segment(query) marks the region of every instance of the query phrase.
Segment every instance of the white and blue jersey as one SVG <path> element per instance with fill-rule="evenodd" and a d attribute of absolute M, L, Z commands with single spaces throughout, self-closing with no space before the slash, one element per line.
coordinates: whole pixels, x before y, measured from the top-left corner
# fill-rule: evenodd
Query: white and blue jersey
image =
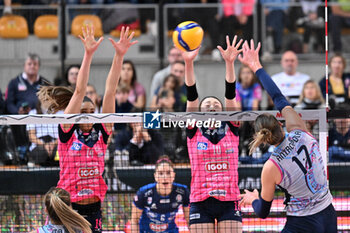
<path fill-rule="evenodd" d="M 50 222 L 48 224 L 41 227 L 37 229 L 37 233 L 69 233 L 69 231 L 62 225 L 55 225 Z M 74 231 L 77 233 L 83 233 L 80 231 Z"/>
<path fill-rule="evenodd" d="M 280 170 L 282 179 L 278 185 L 286 194 L 286 198 L 285 202 L 286 206 L 287 216 L 306 216 L 315 214 L 320 212 L 329 206 L 332 201 L 332 196 L 328 188 L 325 164 L 324 163 L 322 158 L 317 140 L 307 132 L 300 130 L 294 130 L 287 134 L 286 135 L 284 141 L 276 147 L 270 158 L 270 159 Z"/>
<path fill-rule="evenodd" d="M 180 206 L 187 207 L 189 204 L 189 191 L 187 186 L 175 183 L 173 185 L 171 193 L 167 196 L 163 196 L 159 195 L 156 189 L 156 183 L 152 183 L 144 186 L 139 189 L 134 198 L 133 202 L 137 208 L 143 210 L 139 223 L 140 232 L 145 233 L 160 232 L 164 232 L 175 233 L 179 232 L 178 228 L 175 223 L 176 212 L 177 213 Z"/>

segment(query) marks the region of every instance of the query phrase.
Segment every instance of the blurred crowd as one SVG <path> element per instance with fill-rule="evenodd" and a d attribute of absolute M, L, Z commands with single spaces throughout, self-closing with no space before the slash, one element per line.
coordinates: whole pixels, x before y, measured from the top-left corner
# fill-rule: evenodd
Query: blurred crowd
<path fill-rule="evenodd" d="M 116 96 L 116 113 L 141 112 L 145 110 L 159 110 L 163 112 L 184 112 L 186 107 L 186 90 L 184 86 L 185 68 L 180 51 L 173 46 L 168 53 L 168 66 L 154 74 L 150 93 L 152 93 L 150 105 L 147 106 L 145 87 L 138 81 L 135 64 L 129 60 L 124 61 Z M 115 123 L 114 134 L 110 138 L 108 164 L 121 165 L 120 161 L 126 156 L 127 163 L 133 166 L 141 166 L 145 164 L 154 164 L 160 155 L 167 154 L 175 163 L 188 163 L 186 136 L 185 130 L 180 128 L 144 129 L 141 123 Z M 57 125 L 48 125 L 24 125 L 2 126 L 0 142 L 4 145 L 0 146 L 3 163 L 11 163 L 7 152 L 13 153 L 21 164 L 48 166 L 57 166 L 59 158 L 57 151 Z M 294 107 L 299 110 L 325 108 L 326 81 L 324 76 L 318 84 L 312 77 L 298 71 L 298 56 L 292 51 L 285 51 L 281 59 L 281 72 L 273 75 L 271 77 Z M 10 81 L 0 102 L 1 114 L 46 114 L 48 110 L 39 103 L 36 93 L 41 85 L 50 85 L 50 82 L 40 75 L 40 57 L 35 54 L 28 54 L 25 60 L 23 71 Z M 329 86 L 328 84 L 330 109 L 345 109 L 349 107 L 350 94 L 349 90 L 350 80 L 350 74 L 346 72 L 346 63 L 343 55 L 335 55 L 330 58 Z M 262 110 L 261 105 L 264 90 L 249 67 L 241 66 L 238 71 L 236 90 L 236 99 L 239 107 L 238 111 Z M 349 161 L 350 150 L 347 145 L 350 138 L 350 123 L 349 119 L 330 121 L 329 141 L 330 149 L 330 161 Z M 250 122 L 243 122 L 240 128 L 240 163 L 262 163 L 268 158 L 270 149 L 262 147 L 251 156 L 247 155 L 248 147 L 253 135 L 253 128 Z M 57 81 L 61 81 L 60 85 L 68 86 L 74 89 L 80 65 L 72 65 L 67 68 L 65 77 Z M 88 84 L 86 95 L 97 104 L 95 113 L 99 113 L 102 99 L 93 85 Z M 307 121 L 309 131 L 318 136 L 319 130 L 317 121 Z M 273 102 L 269 101 L 268 110 L 274 110 Z"/>
<path fill-rule="evenodd" d="M 266 52 L 278 54 L 286 50 L 291 50 L 297 53 L 324 52 L 325 32 L 324 0 L 186 0 L 161 0 L 161 4 L 185 3 L 194 3 L 201 4 L 199 8 L 169 8 L 167 21 L 169 30 L 173 30 L 179 22 L 190 19 L 198 22 L 206 31 L 210 41 L 206 48 L 205 52 L 212 55 L 213 60 L 220 60 L 219 51 L 215 48 L 219 44 L 224 44 L 226 35 L 239 35 L 244 39 L 253 38 L 253 14 L 258 17 L 258 28 L 266 29 Z M 120 4 L 129 5 L 130 7 L 121 9 L 115 8 L 92 8 L 88 13 L 96 15 L 101 19 L 104 33 L 109 33 L 115 29 L 120 29 L 122 25 L 126 25 L 133 29 L 139 29 L 141 33 L 145 33 L 155 26 L 155 12 L 149 9 L 132 7 L 136 4 L 160 4 L 160 2 L 153 0 L 65 0 L 67 6 L 82 4 Z M 347 0 L 336 0 L 331 2 L 328 12 L 330 40 L 332 44 L 331 48 L 335 52 L 341 52 L 343 48 L 342 43 L 342 29 L 350 27 L 350 7 Z M 61 0 L 0 0 L 0 4 L 4 4 L 3 15 L 15 13 L 22 15 L 27 19 L 30 32 L 33 33 L 33 25 L 35 20 L 39 15 L 52 13 L 52 10 L 13 10 L 12 5 L 59 5 Z M 74 9 L 77 12 L 69 11 L 69 19 L 71 20 L 80 13 L 80 9 Z M 266 15 L 263 28 L 260 14 Z M 262 33 L 259 29 L 257 33 Z"/>

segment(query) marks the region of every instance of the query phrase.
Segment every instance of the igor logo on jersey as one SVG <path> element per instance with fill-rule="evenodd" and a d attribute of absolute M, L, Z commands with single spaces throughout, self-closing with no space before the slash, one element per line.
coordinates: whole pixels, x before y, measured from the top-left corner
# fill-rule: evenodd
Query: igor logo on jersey
<path fill-rule="evenodd" d="M 90 178 L 99 176 L 99 169 L 97 167 L 93 167 L 91 168 L 81 168 L 78 170 L 78 174 L 80 178 Z"/>
<path fill-rule="evenodd" d="M 82 144 L 81 143 L 73 142 L 71 149 L 74 151 L 80 151 L 82 148 Z"/>
<path fill-rule="evenodd" d="M 208 144 L 205 142 L 197 142 L 197 150 L 207 150 L 208 148 Z"/>
<path fill-rule="evenodd" d="M 160 224 L 150 223 L 149 225 L 151 230 L 155 232 L 163 232 L 167 230 L 168 226 L 168 224 Z"/>
<path fill-rule="evenodd" d="M 216 162 L 207 162 L 205 165 L 205 170 L 208 172 L 221 172 L 228 171 L 229 169 L 229 163 L 226 161 L 220 161 Z"/>

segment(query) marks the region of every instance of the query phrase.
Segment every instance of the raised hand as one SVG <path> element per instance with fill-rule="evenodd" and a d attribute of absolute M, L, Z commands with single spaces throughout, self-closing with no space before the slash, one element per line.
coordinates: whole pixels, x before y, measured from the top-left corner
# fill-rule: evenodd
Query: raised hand
<path fill-rule="evenodd" d="M 116 42 L 111 38 L 108 39 L 110 40 L 118 55 L 124 56 L 127 51 L 129 48 L 131 46 L 139 42 L 137 41 L 135 41 L 131 42 L 132 38 L 133 40 L 134 32 L 130 33 L 130 36 L 129 33 L 129 27 L 126 28 L 123 26 L 121 31 L 120 38 L 118 42 Z"/>
<path fill-rule="evenodd" d="M 181 49 L 181 54 L 185 62 L 189 62 L 194 61 L 197 56 L 199 52 L 200 47 L 192 51 L 187 51 L 189 52 L 183 51 Z"/>
<path fill-rule="evenodd" d="M 81 40 L 83 42 L 86 53 L 91 54 L 93 54 L 97 49 L 100 44 L 103 40 L 103 37 L 102 37 L 97 41 L 95 40 L 94 35 L 95 32 L 94 27 L 93 25 L 85 25 L 87 26 L 83 27 L 82 26 L 83 38 L 80 34 L 79 37 Z"/>
<path fill-rule="evenodd" d="M 245 194 L 238 195 L 242 198 L 240 202 L 239 201 L 239 206 L 243 206 L 243 207 L 247 205 L 251 205 L 254 200 L 259 199 L 259 192 L 255 189 L 251 192 L 245 189 L 245 191 L 244 189 Z"/>
<path fill-rule="evenodd" d="M 217 46 L 218 50 L 220 51 L 221 55 L 226 62 L 230 62 L 230 63 L 234 62 L 238 54 L 242 52 L 242 49 L 238 50 L 241 45 L 243 41 L 242 38 L 236 45 L 237 37 L 238 36 L 235 36 L 232 42 L 232 45 L 231 45 L 229 40 L 229 36 L 226 36 L 226 39 L 227 47 L 225 51 L 221 46 Z"/>
<path fill-rule="evenodd" d="M 250 42 L 250 48 L 247 41 L 244 42 L 243 47 L 243 55 L 239 55 L 238 58 L 242 64 L 246 65 L 247 66 L 255 73 L 258 69 L 262 68 L 262 66 L 259 59 L 259 51 L 261 47 L 261 43 L 259 42 L 257 47 L 255 50 L 254 42 L 253 38 Z"/>

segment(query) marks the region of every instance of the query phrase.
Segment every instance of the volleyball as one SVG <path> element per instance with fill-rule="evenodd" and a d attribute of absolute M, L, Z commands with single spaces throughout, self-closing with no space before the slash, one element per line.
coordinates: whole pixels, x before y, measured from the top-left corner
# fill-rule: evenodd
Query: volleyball
<path fill-rule="evenodd" d="M 193 21 L 187 21 L 183 22 L 178 25 L 173 33 L 173 42 L 176 47 L 183 51 L 192 51 L 198 48 L 200 45 L 202 41 L 204 32 L 200 25 Z"/>

